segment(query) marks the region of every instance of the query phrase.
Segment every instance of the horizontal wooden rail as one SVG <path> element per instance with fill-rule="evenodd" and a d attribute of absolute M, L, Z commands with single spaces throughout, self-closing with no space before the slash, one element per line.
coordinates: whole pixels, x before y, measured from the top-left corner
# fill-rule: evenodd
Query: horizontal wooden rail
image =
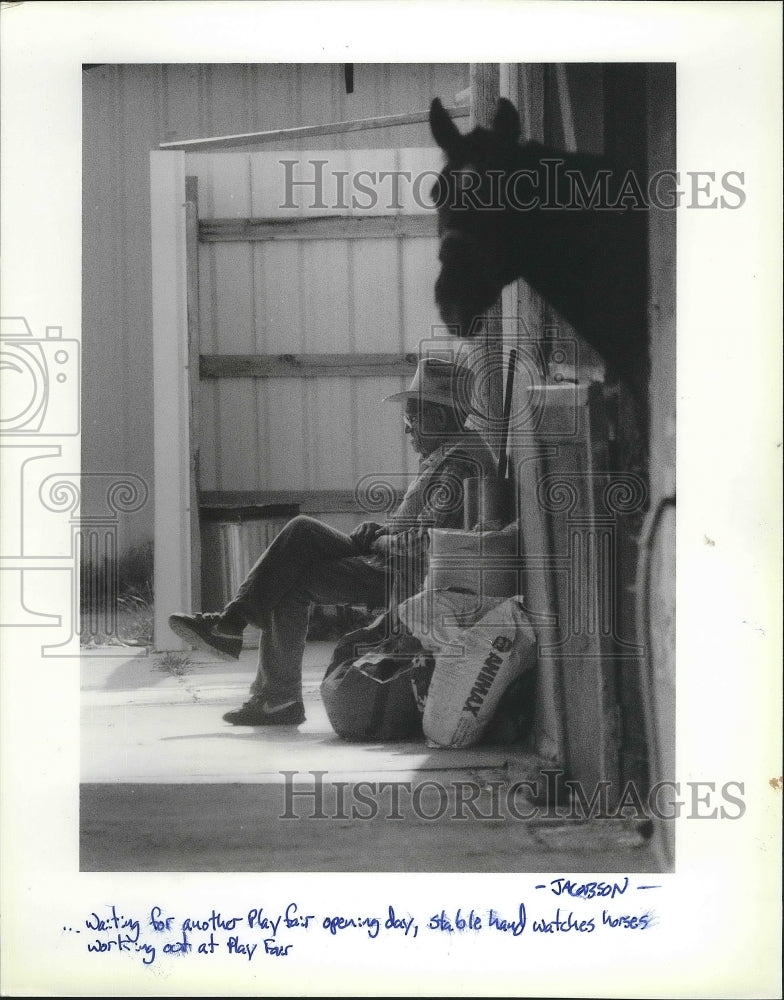
<path fill-rule="evenodd" d="M 199 240 L 204 243 L 318 239 L 416 238 L 437 236 L 437 220 L 434 212 L 420 215 L 346 215 L 285 218 L 250 218 L 201 220 L 199 224 Z"/>
<path fill-rule="evenodd" d="M 277 491 L 252 490 L 248 491 L 201 491 L 199 497 L 199 506 L 202 511 L 208 510 L 213 521 L 221 511 L 225 511 L 228 517 L 234 511 L 242 509 L 272 507 L 296 507 L 303 514 L 346 513 L 361 513 L 364 509 L 358 502 L 353 490 L 331 490 Z M 396 491 L 395 495 L 398 502 L 402 499 L 403 491 Z"/>
<path fill-rule="evenodd" d="M 341 354 L 227 355 L 200 355 L 200 378 L 314 378 L 323 376 L 366 377 L 395 376 L 411 376 L 417 361 L 417 354 L 348 354 Z"/>
<path fill-rule="evenodd" d="M 159 144 L 160 150 L 202 151 L 285 141 L 295 141 L 306 138 L 409 125 L 429 121 L 429 110 L 345 121 L 309 126 L 304 126 L 230 135 L 164 142 Z M 468 107 L 453 107 L 448 109 L 451 117 L 466 117 L 469 113 Z"/>

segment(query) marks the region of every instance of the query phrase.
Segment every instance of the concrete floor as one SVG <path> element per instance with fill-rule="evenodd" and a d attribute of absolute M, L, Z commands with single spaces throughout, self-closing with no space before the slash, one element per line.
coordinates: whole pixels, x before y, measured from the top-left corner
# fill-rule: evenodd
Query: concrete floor
<path fill-rule="evenodd" d="M 552 809 L 522 820 L 531 803 L 505 794 L 516 780 L 541 781 L 541 761 L 512 747 L 480 747 L 463 750 L 430 749 L 424 741 L 353 744 L 335 736 L 317 692 L 334 644 L 312 642 L 305 653 L 304 690 L 307 721 L 299 727 L 263 728 L 232 727 L 221 720 L 223 712 L 244 702 L 256 663 L 256 651 L 245 649 L 238 663 L 227 663 L 202 652 L 191 653 L 185 666 L 167 668 L 160 654 L 105 656 L 98 649 L 82 657 L 80 870 L 84 871 L 301 872 L 654 872 L 660 869 L 641 825 L 619 820 L 569 821 Z M 322 772 L 320 791 L 313 772 Z"/>

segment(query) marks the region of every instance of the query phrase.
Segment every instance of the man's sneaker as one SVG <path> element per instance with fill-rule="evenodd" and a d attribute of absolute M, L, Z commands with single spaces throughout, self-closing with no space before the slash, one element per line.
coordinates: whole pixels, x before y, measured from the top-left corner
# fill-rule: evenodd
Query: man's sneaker
<path fill-rule="evenodd" d="M 223 659 L 232 660 L 238 660 L 242 649 L 242 637 L 228 638 L 215 635 L 212 630 L 220 616 L 217 612 L 204 614 L 198 613 L 193 615 L 177 614 L 170 615 L 168 621 L 170 628 L 181 638 L 190 643 L 215 652 Z"/>
<path fill-rule="evenodd" d="M 213 626 L 212 634 L 220 638 L 229 639 L 242 639 L 246 623 L 236 619 L 228 619 L 223 614 L 219 614 Z"/>
<path fill-rule="evenodd" d="M 280 726 L 299 725 L 305 722 L 304 704 L 298 701 L 277 709 L 270 710 L 259 700 L 251 699 L 236 710 L 228 712 L 223 715 L 224 720 L 234 725 L 257 726 L 266 726 L 275 725 Z"/>

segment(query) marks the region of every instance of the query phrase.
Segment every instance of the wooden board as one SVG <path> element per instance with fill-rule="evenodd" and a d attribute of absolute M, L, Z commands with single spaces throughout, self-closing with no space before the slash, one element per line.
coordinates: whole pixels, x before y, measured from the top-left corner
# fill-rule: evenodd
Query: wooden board
<path fill-rule="evenodd" d="M 244 146 L 282 142 L 294 142 L 301 139 L 322 136 L 332 136 L 354 132 L 365 132 L 372 129 L 385 129 L 429 121 L 429 109 L 419 111 L 394 115 L 388 115 L 308 126 L 277 129 L 258 132 L 241 133 L 160 143 L 158 148 L 165 150 L 201 151 L 223 149 L 233 149 Z M 467 115 L 467 110 L 458 106 L 449 109 L 453 116 L 460 117 Z"/>
<path fill-rule="evenodd" d="M 417 362 L 415 354 L 372 354 L 349 353 L 345 354 L 302 354 L 266 355 L 255 354 L 239 355 L 201 355 L 199 369 L 201 378 L 314 378 L 320 376 L 335 376 L 358 377 L 412 376 Z"/>
<path fill-rule="evenodd" d="M 156 649 L 180 650 L 185 645 L 168 627 L 167 616 L 175 609 L 190 610 L 192 599 L 192 542 L 191 519 L 197 513 L 191 509 L 190 392 L 188 372 L 188 322 L 186 302 L 186 264 L 185 167 L 183 154 L 152 152 L 150 156 L 152 223 L 152 291 L 155 383 L 154 390 L 154 411 L 156 434 L 155 465 L 155 559 L 154 580 L 155 594 L 154 643 Z"/>
<path fill-rule="evenodd" d="M 344 240 L 390 238 L 423 238 L 437 235 L 436 218 L 429 216 L 363 215 L 335 217 L 319 217 L 300 219 L 277 219 L 273 218 L 257 219 L 215 219 L 202 222 L 199 227 L 199 239 L 203 242 L 242 242 L 284 240 L 315 240 L 338 239 Z"/>

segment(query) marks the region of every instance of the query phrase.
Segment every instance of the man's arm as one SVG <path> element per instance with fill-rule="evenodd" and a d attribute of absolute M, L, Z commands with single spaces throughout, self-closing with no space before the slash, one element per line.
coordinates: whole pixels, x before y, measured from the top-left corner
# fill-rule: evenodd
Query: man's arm
<path fill-rule="evenodd" d="M 457 454 L 449 457 L 442 465 L 428 491 L 427 501 L 418 519 L 421 524 L 436 528 L 462 528 L 464 507 L 464 480 L 479 475 L 479 468 L 475 461 Z"/>

